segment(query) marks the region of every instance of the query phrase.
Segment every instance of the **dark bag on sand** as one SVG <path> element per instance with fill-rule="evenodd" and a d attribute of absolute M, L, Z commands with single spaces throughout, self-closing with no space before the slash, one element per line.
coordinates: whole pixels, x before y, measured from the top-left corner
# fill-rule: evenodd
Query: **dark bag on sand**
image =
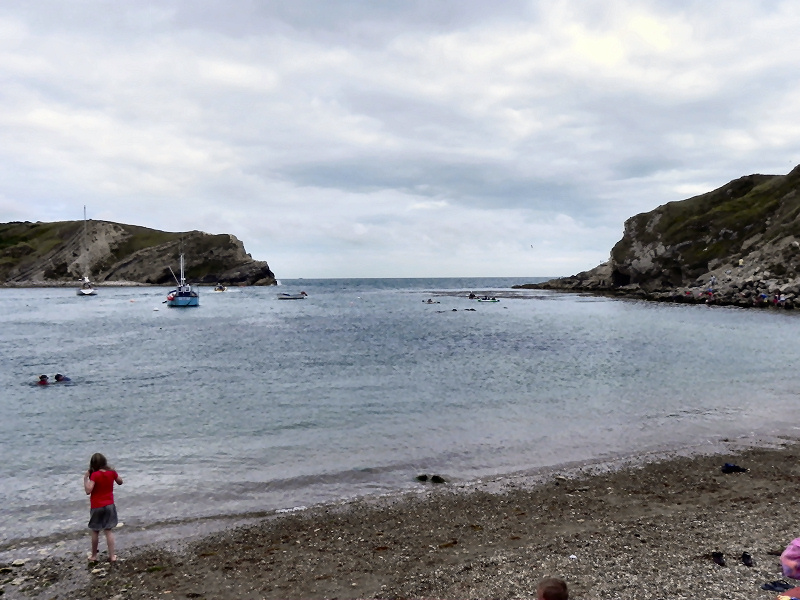
<path fill-rule="evenodd" d="M 800 579 L 800 538 L 794 538 L 786 548 L 781 555 L 781 562 L 784 575 L 790 578 L 796 579 Z"/>

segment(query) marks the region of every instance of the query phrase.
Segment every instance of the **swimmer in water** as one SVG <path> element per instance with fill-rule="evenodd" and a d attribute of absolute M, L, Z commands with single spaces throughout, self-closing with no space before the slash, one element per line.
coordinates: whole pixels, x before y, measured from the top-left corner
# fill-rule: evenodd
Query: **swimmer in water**
<path fill-rule="evenodd" d="M 48 377 L 49 376 L 42 374 L 44 375 L 40 375 L 37 384 L 40 385 L 44 386 L 49 384 Z"/>
<path fill-rule="evenodd" d="M 69 378 L 59 373 L 55 375 L 55 381 L 61 383 L 69 382 L 72 380 Z"/>

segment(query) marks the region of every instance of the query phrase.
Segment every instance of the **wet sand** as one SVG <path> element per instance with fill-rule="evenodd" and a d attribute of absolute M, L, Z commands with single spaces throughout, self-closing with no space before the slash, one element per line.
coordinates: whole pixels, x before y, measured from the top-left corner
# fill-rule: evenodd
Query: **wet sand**
<path fill-rule="evenodd" d="M 797 505 L 800 449 L 795 440 L 785 439 L 778 448 L 754 448 L 708 456 L 668 456 L 654 462 L 631 461 L 614 470 L 593 467 L 569 470 L 536 483 L 518 477 L 487 486 L 461 487 L 424 483 L 426 492 L 320 507 L 262 520 L 174 545 L 160 544 L 126 549 L 125 529 L 119 530 L 120 561 L 110 568 L 104 563 L 88 566 L 84 553 L 29 561 L 22 567 L 4 567 L 2 577 L 6 598 L 110 599 L 179 598 L 235 599 L 280 598 L 534 598 L 537 581 L 549 575 L 565 578 L 574 599 L 773 599 L 777 593 L 761 590 L 761 584 L 781 578 L 778 554 L 800 531 Z M 724 475 L 720 468 L 727 461 L 749 469 Z M 723 552 L 725 567 L 711 560 L 711 552 Z M 752 555 L 754 566 L 746 566 L 740 558 L 744 551 Z"/>

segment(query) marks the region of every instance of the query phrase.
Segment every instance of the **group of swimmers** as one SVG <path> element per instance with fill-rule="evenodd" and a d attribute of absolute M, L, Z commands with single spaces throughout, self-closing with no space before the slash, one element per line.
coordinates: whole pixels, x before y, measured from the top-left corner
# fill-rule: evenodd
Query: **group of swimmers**
<path fill-rule="evenodd" d="M 66 383 L 71 381 L 71 379 L 60 373 L 57 373 L 54 378 L 56 383 Z M 39 378 L 37 384 L 42 386 L 50 384 L 49 377 L 43 373 Z"/>
<path fill-rule="evenodd" d="M 496 297 L 492 296 L 485 295 L 480 297 L 475 294 L 474 292 L 470 292 L 468 296 L 469 299 L 474 299 L 486 301 L 497 301 Z"/>

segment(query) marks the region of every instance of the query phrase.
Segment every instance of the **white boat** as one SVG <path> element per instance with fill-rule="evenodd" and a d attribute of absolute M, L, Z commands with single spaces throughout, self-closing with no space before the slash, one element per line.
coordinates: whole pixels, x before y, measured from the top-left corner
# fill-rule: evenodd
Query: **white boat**
<path fill-rule="evenodd" d="M 96 291 L 93 286 L 88 277 L 84 276 L 85 277 L 81 280 L 82 284 L 81 287 L 76 290 L 76 294 L 79 296 L 92 296 L 96 295 Z"/>
<path fill-rule="evenodd" d="M 299 293 L 292 294 L 288 293 L 278 293 L 278 300 L 299 300 L 303 299 L 307 297 L 307 293 L 303 291 Z"/>
<path fill-rule="evenodd" d="M 184 256 L 182 252 L 180 255 L 180 278 L 179 282 L 170 266 L 170 270 L 178 283 L 178 287 L 168 293 L 165 303 L 170 307 L 194 307 L 199 306 L 199 293 L 186 283 L 184 271 Z"/>
<path fill-rule="evenodd" d="M 217 283 L 214 288 L 214 292 L 225 292 L 229 289 L 227 287 L 219 283 Z"/>
<path fill-rule="evenodd" d="M 93 286 L 88 276 L 88 263 L 87 229 L 86 208 L 84 204 L 84 217 L 83 230 L 82 247 L 83 277 L 81 280 L 81 287 L 76 290 L 76 294 L 79 296 L 92 296 L 96 295 L 96 291 Z"/>

